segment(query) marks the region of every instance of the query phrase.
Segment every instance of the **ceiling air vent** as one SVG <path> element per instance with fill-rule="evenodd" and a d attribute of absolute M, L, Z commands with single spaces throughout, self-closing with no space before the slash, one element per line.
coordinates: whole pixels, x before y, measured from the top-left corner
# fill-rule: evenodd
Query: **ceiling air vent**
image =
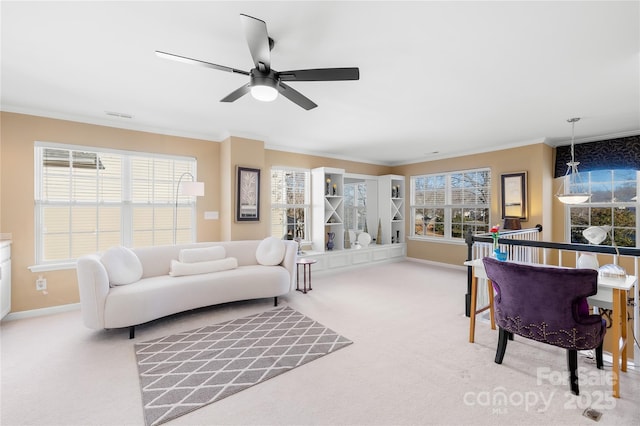
<path fill-rule="evenodd" d="M 133 117 L 133 116 L 129 114 L 116 112 L 110 111 L 105 111 L 106 115 L 107 115 L 119 118 L 128 119 L 132 119 Z"/>

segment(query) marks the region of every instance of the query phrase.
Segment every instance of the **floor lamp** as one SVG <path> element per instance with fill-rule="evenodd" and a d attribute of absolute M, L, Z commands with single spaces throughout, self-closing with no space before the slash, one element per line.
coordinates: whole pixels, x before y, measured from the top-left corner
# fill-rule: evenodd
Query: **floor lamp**
<path fill-rule="evenodd" d="M 204 183 L 195 181 L 194 176 L 189 172 L 184 172 L 180 177 L 177 184 L 176 189 L 175 201 L 174 216 L 174 227 L 173 243 L 176 244 L 177 236 L 177 220 L 178 198 L 180 195 L 191 196 L 204 196 Z M 189 176 L 192 180 L 183 182 L 182 181 L 185 176 Z"/>

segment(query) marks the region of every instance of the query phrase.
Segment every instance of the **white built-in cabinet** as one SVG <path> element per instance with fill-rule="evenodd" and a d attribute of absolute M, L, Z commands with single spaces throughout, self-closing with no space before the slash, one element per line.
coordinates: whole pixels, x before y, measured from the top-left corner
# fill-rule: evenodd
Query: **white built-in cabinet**
<path fill-rule="evenodd" d="M 395 175 L 373 176 L 348 174 L 343 169 L 320 167 L 311 170 L 311 198 L 312 202 L 311 251 L 307 251 L 304 256 L 314 258 L 318 261 L 313 270 L 331 269 L 402 258 L 406 255 L 404 209 L 405 190 L 404 177 Z M 345 214 L 344 195 L 345 183 L 359 180 L 367 184 L 367 202 L 366 219 L 368 232 L 372 238 L 372 242 L 367 246 L 354 246 L 355 241 L 350 241 L 351 247 L 345 249 Z M 333 247 L 330 251 L 327 247 L 329 232 L 334 234 Z M 381 241 L 374 241 L 378 236 L 378 227 L 381 231 Z"/>
<path fill-rule="evenodd" d="M 342 250 L 344 246 L 344 170 L 340 169 L 322 167 L 311 170 L 312 184 L 311 192 L 312 202 L 312 242 L 313 250 L 319 252 L 323 252 L 327 250 L 327 245 L 330 232 L 334 235 L 333 242 L 334 246 L 332 250 Z"/>
<path fill-rule="evenodd" d="M 405 227 L 404 214 L 405 206 L 404 202 L 405 198 L 405 190 L 404 177 L 396 175 L 384 175 L 378 177 L 378 212 L 382 234 L 382 244 L 396 244 L 405 242 Z"/>

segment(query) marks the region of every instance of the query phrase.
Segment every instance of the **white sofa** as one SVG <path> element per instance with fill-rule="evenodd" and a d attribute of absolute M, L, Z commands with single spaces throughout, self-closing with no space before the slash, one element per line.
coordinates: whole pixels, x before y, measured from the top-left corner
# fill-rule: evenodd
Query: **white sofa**
<path fill-rule="evenodd" d="M 92 329 L 130 328 L 130 338 L 134 338 L 135 326 L 156 319 L 184 311 L 227 302 L 272 297 L 276 306 L 279 297 L 291 291 L 294 285 L 297 246 L 295 242 L 268 238 L 264 240 L 253 240 L 200 243 L 127 249 L 119 247 L 120 252 L 95 254 L 80 257 L 77 262 L 77 274 L 81 307 L 84 324 Z M 224 259 L 207 262 L 196 262 L 192 259 L 180 262 L 187 253 L 196 254 L 207 251 L 220 250 L 225 254 Z M 223 266 L 215 266 L 217 261 Z"/>

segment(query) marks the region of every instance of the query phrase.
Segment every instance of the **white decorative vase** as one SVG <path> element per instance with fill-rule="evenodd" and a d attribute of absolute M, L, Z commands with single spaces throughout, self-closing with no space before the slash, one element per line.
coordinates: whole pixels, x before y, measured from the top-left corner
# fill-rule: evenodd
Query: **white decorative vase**
<path fill-rule="evenodd" d="M 597 257 L 594 253 L 581 253 L 578 259 L 577 264 L 577 268 L 586 269 L 592 269 L 597 270 L 599 269 L 599 265 Z"/>
<path fill-rule="evenodd" d="M 351 248 L 351 246 L 350 235 L 349 230 L 345 230 L 344 233 L 344 248 L 347 249 Z"/>

